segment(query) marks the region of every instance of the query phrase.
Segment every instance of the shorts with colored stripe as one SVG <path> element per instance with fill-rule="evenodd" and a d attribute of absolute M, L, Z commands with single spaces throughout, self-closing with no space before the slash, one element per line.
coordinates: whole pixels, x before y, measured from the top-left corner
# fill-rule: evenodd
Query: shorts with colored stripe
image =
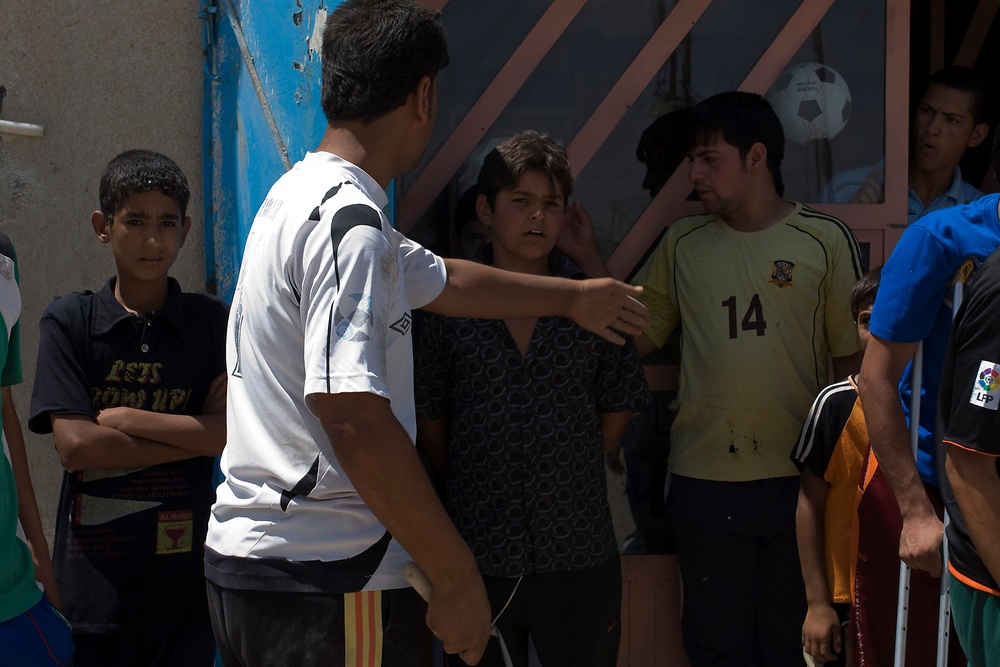
<path fill-rule="evenodd" d="M 956 633 L 967 658 L 969 667 L 988 667 L 1000 664 L 1000 597 L 976 587 L 976 589 L 957 577 L 953 569 L 949 572 L 950 584 L 951 606 Z"/>
<path fill-rule="evenodd" d="M 0 665 L 7 667 L 30 667 L 71 666 L 74 646 L 70 624 L 43 596 L 40 601 L 29 610 L 10 620 L 0 623 Z"/>
<path fill-rule="evenodd" d="M 416 667 L 420 664 L 422 631 L 427 606 L 411 588 L 336 594 L 244 590 L 221 587 L 209 580 L 207 584 L 211 619 L 220 655 L 226 666 L 257 667 L 280 664 L 301 667 Z"/>

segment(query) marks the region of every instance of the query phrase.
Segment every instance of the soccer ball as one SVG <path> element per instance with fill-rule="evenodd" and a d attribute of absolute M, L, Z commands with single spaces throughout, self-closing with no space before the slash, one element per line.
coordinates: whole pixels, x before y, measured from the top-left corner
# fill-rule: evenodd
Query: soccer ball
<path fill-rule="evenodd" d="M 766 96 L 781 122 L 787 139 L 798 144 L 811 144 L 821 139 L 832 140 L 847 124 L 851 111 L 851 94 L 846 82 L 840 74 L 829 66 L 812 62 L 802 62 L 791 67 L 780 75 Z"/>

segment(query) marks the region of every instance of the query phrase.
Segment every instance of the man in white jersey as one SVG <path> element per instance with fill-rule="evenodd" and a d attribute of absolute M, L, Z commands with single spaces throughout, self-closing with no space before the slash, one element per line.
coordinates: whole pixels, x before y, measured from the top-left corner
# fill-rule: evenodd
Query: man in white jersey
<path fill-rule="evenodd" d="M 449 60 L 439 16 L 408 0 L 348 0 L 331 13 L 324 33 L 322 102 L 329 124 L 317 152 L 309 153 L 273 186 L 252 225 L 233 303 L 227 353 L 229 374 L 228 441 L 222 464 L 226 477 L 213 510 L 206 547 L 206 571 L 214 630 L 225 663 L 245 665 L 417 665 L 421 605 L 401 573 L 401 564 L 411 557 L 429 577 L 433 589 L 426 610 L 427 623 L 449 651 L 474 664 L 485 649 L 491 613 L 474 559 L 437 499 L 413 446 L 415 428 L 410 327 L 412 308 L 423 307 L 440 314 L 500 318 L 563 315 L 617 343 L 646 325 L 645 309 L 632 297 L 641 291 L 613 280 L 577 281 L 514 274 L 463 261 L 441 259 L 394 230 L 383 213 L 389 181 L 418 164 L 433 129 L 437 100 L 435 75 Z"/>

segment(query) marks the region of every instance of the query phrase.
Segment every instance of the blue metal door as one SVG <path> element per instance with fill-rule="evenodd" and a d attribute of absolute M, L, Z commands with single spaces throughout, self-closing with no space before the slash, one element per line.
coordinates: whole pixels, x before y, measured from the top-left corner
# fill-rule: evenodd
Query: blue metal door
<path fill-rule="evenodd" d="M 246 235 L 254 216 L 273 182 L 320 141 L 326 123 L 320 105 L 320 50 L 327 13 L 339 4 L 339 0 L 284 0 L 273 2 L 253 2 L 249 0 L 206 0 L 199 15 L 204 22 L 205 74 L 204 153 L 206 244 L 206 279 L 209 286 L 227 301 L 232 299 Z"/>

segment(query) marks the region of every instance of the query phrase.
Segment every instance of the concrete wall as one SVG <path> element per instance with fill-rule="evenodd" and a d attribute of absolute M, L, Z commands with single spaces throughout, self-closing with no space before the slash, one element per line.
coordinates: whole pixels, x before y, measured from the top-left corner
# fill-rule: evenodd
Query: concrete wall
<path fill-rule="evenodd" d="M 98 207 L 98 182 L 104 166 L 115 154 L 130 148 L 149 148 L 172 157 L 186 173 L 193 192 L 188 212 L 195 223 L 172 273 L 187 290 L 204 289 L 204 264 L 201 130 L 202 126 L 203 70 L 200 21 L 195 16 L 201 4 L 179 0 L 60 0 L 0 0 L 0 85 L 6 88 L 0 119 L 45 125 L 44 138 L 31 138 L 0 134 L 0 228 L 10 236 L 18 250 L 22 295 L 22 355 L 26 382 L 13 390 L 22 422 L 27 420 L 37 349 L 37 324 L 43 310 L 55 295 L 83 289 L 98 289 L 114 271 L 110 249 L 97 241 L 89 222 L 90 213 Z M 50 541 L 62 473 L 49 436 L 34 436 L 25 429 L 33 479 Z"/>

